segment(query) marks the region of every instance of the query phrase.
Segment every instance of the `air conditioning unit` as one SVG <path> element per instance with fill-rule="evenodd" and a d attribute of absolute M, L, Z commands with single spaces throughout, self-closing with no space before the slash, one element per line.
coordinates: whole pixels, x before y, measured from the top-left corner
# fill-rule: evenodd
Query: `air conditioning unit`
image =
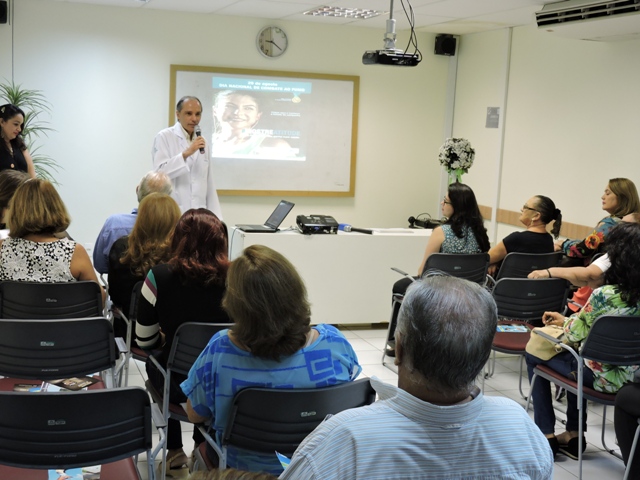
<path fill-rule="evenodd" d="M 640 0 L 610 0 L 606 1 L 582 0 L 566 0 L 545 5 L 536 15 L 538 28 L 569 38 L 596 41 L 618 41 L 640 39 Z"/>

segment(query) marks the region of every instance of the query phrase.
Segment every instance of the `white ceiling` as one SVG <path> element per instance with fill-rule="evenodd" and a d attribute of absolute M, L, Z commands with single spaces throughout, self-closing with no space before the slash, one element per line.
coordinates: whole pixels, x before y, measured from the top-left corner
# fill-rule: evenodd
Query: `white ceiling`
<path fill-rule="evenodd" d="M 368 27 L 384 29 L 388 14 L 369 19 L 361 20 L 303 15 L 303 12 L 323 5 L 381 10 L 388 13 L 390 6 L 389 0 L 325 0 L 272 0 L 48 0 L 117 7 L 126 7 L 144 9 L 155 9 L 208 14 L 263 18 L 267 19 Z M 541 9 L 544 3 L 551 3 L 552 0 L 463 0 L 411 0 L 415 16 L 415 26 L 418 31 L 455 34 L 459 35 L 535 23 L 535 12 Z M 408 4 L 408 0 L 394 0 L 394 16 L 398 31 L 409 27 L 402 4 Z"/>

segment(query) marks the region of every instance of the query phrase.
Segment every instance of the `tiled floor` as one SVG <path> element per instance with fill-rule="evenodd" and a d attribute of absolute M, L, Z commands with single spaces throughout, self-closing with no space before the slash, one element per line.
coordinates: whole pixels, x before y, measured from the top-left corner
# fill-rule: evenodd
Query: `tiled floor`
<path fill-rule="evenodd" d="M 603 409 L 600 405 L 589 404 L 588 430 L 586 436 L 588 444 L 583 461 L 583 478 L 587 480 L 592 479 L 618 479 L 623 477 L 624 467 L 623 462 L 603 450 L 600 439 Z M 386 382 L 396 384 L 397 375 L 381 363 L 384 340 L 386 336 L 386 329 L 350 327 L 340 329 L 353 345 L 363 369 L 362 375 L 369 377 L 375 376 Z M 525 406 L 526 402 L 522 398 L 518 390 L 519 362 L 518 357 L 498 354 L 495 375 L 486 380 L 484 390 L 487 395 L 508 397 Z M 554 480 L 568 480 L 578 478 L 578 462 L 559 454 L 555 462 Z M 145 374 L 144 365 L 138 362 L 132 362 L 129 377 L 129 386 L 144 386 Z M 608 447 L 617 448 L 613 426 L 613 412 L 611 408 L 607 412 L 607 422 L 605 430 L 605 437 Z M 183 423 L 183 437 L 184 449 L 188 455 L 193 448 L 192 427 Z M 144 480 L 146 480 L 146 459 L 140 458 L 140 467 Z M 565 416 L 558 412 L 558 432 L 563 431 L 563 426 L 559 423 Z M 525 394 L 529 391 L 526 377 L 522 383 Z M 393 359 L 387 359 L 393 369 Z M 559 409 L 564 410 L 563 405 L 558 405 Z"/>

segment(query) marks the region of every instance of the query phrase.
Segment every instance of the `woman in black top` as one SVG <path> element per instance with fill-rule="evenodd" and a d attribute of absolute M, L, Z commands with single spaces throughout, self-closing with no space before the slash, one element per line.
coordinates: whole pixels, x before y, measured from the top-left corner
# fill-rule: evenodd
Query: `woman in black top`
<path fill-rule="evenodd" d="M 537 195 L 527 200 L 521 209 L 519 220 L 527 229 L 521 232 L 515 232 L 509 235 L 489 250 L 490 260 L 489 274 L 495 275 L 500 264 L 506 255 L 513 252 L 538 254 L 545 253 L 552 253 L 554 249 L 553 238 L 558 238 L 562 222 L 562 216 L 561 212 L 550 198 L 541 195 Z M 553 227 L 549 233 L 546 226 L 553 221 Z"/>
<path fill-rule="evenodd" d="M 222 307 L 222 299 L 225 292 L 225 282 L 229 266 L 227 229 L 224 223 L 208 209 L 200 208 L 187 210 L 179 220 L 172 237 L 170 258 L 167 263 L 154 266 L 149 270 L 141 291 L 136 328 L 137 342 L 140 347 L 146 349 L 160 349 L 155 356 L 161 365 L 166 365 L 175 333 L 180 325 L 187 322 L 232 323 Z M 180 421 L 169 419 L 167 437 L 167 470 L 180 469 L 188 462 L 182 447 Z M 171 374 L 170 402 L 175 403 L 186 402 L 186 398 L 179 385 L 187 376 Z M 146 367 L 149 381 L 161 392 L 165 380 L 152 362 L 147 360 Z M 199 444 L 203 439 L 198 429 L 194 429 L 194 443 Z"/>
<path fill-rule="evenodd" d="M 18 107 L 11 104 L 0 105 L 0 170 L 11 169 L 27 172 L 33 178 L 35 178 L 35 168 L 31 157 L 24 142 L 21 137 L 21 133 L 24 127 L 25 113 Z"/>

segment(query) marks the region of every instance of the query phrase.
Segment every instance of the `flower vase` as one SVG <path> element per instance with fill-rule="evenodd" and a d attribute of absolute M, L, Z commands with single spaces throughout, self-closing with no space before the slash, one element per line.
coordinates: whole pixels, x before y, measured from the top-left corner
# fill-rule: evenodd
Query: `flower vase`
<path fill-rule="evenodd" d="M 451 184 L 455 182 L 461 182 L 462 174 L 463 176 L 464 170 L 462 169 L 453 169 L 455 170 L 450 170 L 448 173 L 448 180 L 449 184 Z"/>

